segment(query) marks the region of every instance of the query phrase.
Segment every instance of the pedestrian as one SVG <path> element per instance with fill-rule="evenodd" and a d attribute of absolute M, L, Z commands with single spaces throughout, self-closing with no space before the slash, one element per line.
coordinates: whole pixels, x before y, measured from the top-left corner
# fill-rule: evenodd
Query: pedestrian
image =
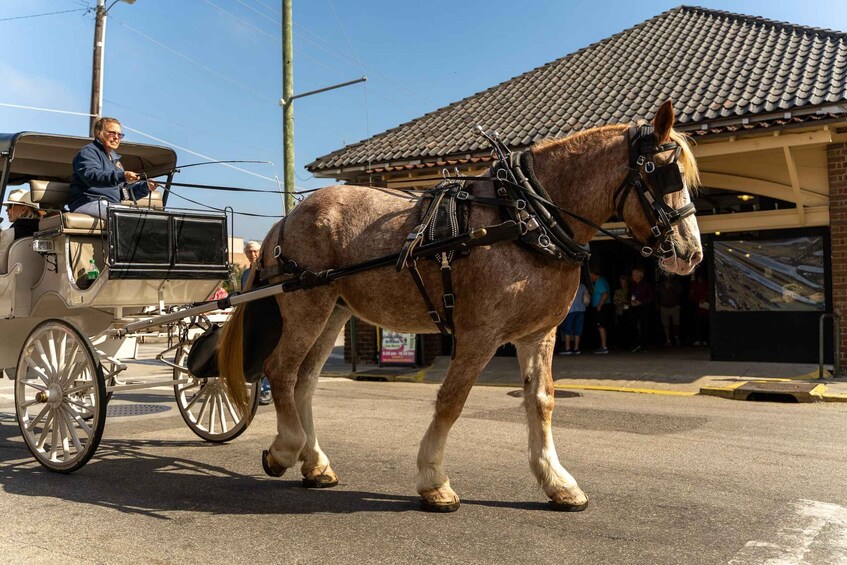
<path fill-rule="evenodd" d="M 70 200 L 68 207 L 70 211 L 95 217 L 104 221 L 108 218 L 107 210 L 109 205 L 118 204 L 123 200 L 140 200 L 146 197 L 156 189 L 157 183 L 151 180 L 142 179 L 142 175 L 136 172 L 124 170 L 117 150 L 124 136 L 120 122 L 116 118 L 101 117 L 94 124 L 94 141 L 84 146 L 73 159 L 73 175 L 70 185 Z"/>
<path fill-rule="evenodd" d="M 563 355 L 581 355 L 580 344 L 581 336 L 583 332 L 585 312 L 591 298 L 584 283 L 580 282 L 579 286 L 568 313 L 563 323 L 559 328 L 564 346 L 564 350 L 559 353 Z M 573 341 L 573 348 L 570 347 Z"/>
<path fill-rule="evenodd" d="M 596 325 L 600 342 L 600 346 L 593 352 L 596 354 L 609 354 L 607 340 L 607 329 L 611 324 L 613 313 L 613 308 L 610 298 L 610 288 L 606 279 L 598 274 L 595 267 L 591 267 L 590 272 L 590 278 L 593 284 L 591 305 L 595 312 Z"/>
<path fill-rule="evenodd" d="M 644 272 L 642 268 L 636 267 L 632 272 L 631 276 L 632 282 L 631 289 L 630 308 L 632 313 L 633 321 L 636 324 L 638 333 L 638 344 L 633 348 L 632 352 L 637 352 L 646 353 L 649 339 L 650 319 L 652 311 L 651 307 L 653 302 L 653 288 L 644 278 Z"/>
<path fill-rule="evenodd" d="M 615 311 L 615 331 L 613 336 L 619 345 L 627 348 L 632 347 L 631 339 L 632 327 L 630 311 L 629 277 L 625 274 L 619 275 L 619 287 L 613 292 L 613 303 Z"/>
<path fill-rule="evenodd" d="M 689 291 L 688 301 L 695 309 L 695 346 L 706 346 L 709 342 L 709 314 L 710 310 L 709 297 L 709 286 L 705 275 L 702 271 L 698 271 L 695 280 L 691 285 Z"/>
<path fill-rule="evenodd" d="M 682 289 L 677 279 L 668 274 L 662 278 L 657 287 L 656 295 L 659 308 L 660 320 L 663 329 L 665 340 L 665 346 L 680 345 L 679 335 L 680 313 L 680 306 L 682 293 Z"/>

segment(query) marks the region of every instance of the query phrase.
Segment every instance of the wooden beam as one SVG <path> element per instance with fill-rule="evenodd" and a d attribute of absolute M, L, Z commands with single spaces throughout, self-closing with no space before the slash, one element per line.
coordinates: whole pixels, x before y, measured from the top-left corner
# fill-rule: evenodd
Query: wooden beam
<path fill-rule="evenodd" d="M 737 175 L 701 171 L 700 175 L 702 186 L 726 190 L 738 191 L 782 200 L 799 204 L 797 195 L 792 186 L 765 180 Z M 829 196 L 800 187 L 799 198 L 805 206 L 827 206 L 829 202 Z"/>
<path fill-rule="evenodd" d="M 828 206 L 808 207 L 805 211 L 805 224 L 800 224 L 796 210 L 792 209 L 750 212 L 701 216 L 697 216 L 698 225 L 701 233 L 729 232 L 796 228 L 814 226 L 829 226 L 829 210 Z M 603 224 L 604 229 L 612 230 L 625 228 L 625 224 L 621 222 Z M 601 234 L 594 238 L 600 240 L 607 240 L 611 238 Z"/>
<path fill-rule="evenodd" d="M 791 153 L 791 148 L 787 146 L 783 148 L 793 192 L 795 196 L 796 208 L 798 219 L 802 225 L 805 225 L 805 214 L 799 179 L 795 163 Z"/>
<path fill-rule="evenodd" d="M 710 143 L 694 146 L 693 151 L 696 158 L 700 158 L 773 149 L 832 143 L 832 132 L 823 130 L 809 132 L 766 137 L 748 138 L 740 140 L 715 143 Z"/>

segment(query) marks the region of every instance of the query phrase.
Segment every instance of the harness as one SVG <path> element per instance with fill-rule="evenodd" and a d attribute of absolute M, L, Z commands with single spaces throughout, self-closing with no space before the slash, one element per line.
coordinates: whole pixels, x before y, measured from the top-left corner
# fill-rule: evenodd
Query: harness
<path fill-rule="evenodd" d="M 393 264 L 397 272 L 407 269 L 424 301 L 430 318 L 441 333 L 454 339 L 453 313 L 456 301 L 452 283 L 452 263 L 455 258 L 468 255 L 473 247 L 516 240 L 524 247 L 547 258 L 580 265 L 590 258 L 589 245 L 575 241 L 573 231 L 563 214 L 589 226 L 637 250 L 645 257 L 654 255 L 673 256 L 675 252 L 672 241 L 673 226 L 696 211 L 693 202 L 675 210 L 664 202 L 664 196 L 685 189 L 677 161 L 682 148 L 674 141 L 655 147 L 652 126 L 642 123 L 631 126 L 628 135 L 630 172 L 613 194 L 613 204 L 619 218 L 623 219 L 623 210 L 630 193 L 635 193 L 649 222 L 654 244 L 637 244 L 634 239 L 625 239 L 586 218 L 557 206 L 535 176 L 531 151 L 513 153 L 499 139 L 496 133 L 479 132 L 491 145 L 497 161 L 486 176 L 467 178 L 445 176 L 445 180 L 422 194 L 429 202 L 418 224 L 408 235 L 400 252 L 348 267 L 315 272 L 304 269 L 281 253 L 285 222 L 283 217 L 273 255 L 276 264 L 264 265 L 261 256 L 256 264 L 255 283 L 265 286 L 271 277 L 294 275 L 281 284 L 285 291 L 305 289 L 330 283 L 339 278 L 367 270 Z M 433 258 L 440 268 L 443 291 L 441 299 L 442 315 L 431 299 L 418 269 L 417 258 Z M 466 227 L 469 203 L 498 207 L 505 222 L 468 232 Z M 474 194 L 475 184 L 481 181 L 493 181 L 497 197 L 487 197 Z M 665 165 L 656 166 L 654 156 L 671 150 L 675 153 Z"/>

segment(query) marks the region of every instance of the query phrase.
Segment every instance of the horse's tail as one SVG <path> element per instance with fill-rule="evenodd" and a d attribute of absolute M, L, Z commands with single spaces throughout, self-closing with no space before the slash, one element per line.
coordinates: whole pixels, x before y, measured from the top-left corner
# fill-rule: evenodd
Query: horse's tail
<path fill-rule="evenodd" d="M 245 377 L 244 360 L 245 317 L 250 303 L 246 303 L 240 306 L 235 307 L 227 322 L 223 326 L 217 353 L 217 359 L 220 378 L 224 380 L 231 399 L 240 412 L 250 417 L 249 403 L 250 397 Z M 265 255 L 266 250 L 273 247 L 275 241 L 282 241 L 282 232 L 285 221 L 285 216 L 266 236 L 263 242 L 261 253 L 268 258 L 270 254 Z M 251 290 L 258 272 L 252 267 L 244 288 Z M 272 303 L 276 299 L 270 298 Z M 253 371 L 252 366 L 248 371 Z"/>
<path fill-rule="evenodd" d="M 221 377 L 225 381 L 229 396 L 240 413 L 249 417 L 249 395 L 245 380 L 243 365 L 243 339 L 244 327 L 243 320 L 246 306 L 236 307 L 223 327 L 218 352 L 218 365 Z"/>

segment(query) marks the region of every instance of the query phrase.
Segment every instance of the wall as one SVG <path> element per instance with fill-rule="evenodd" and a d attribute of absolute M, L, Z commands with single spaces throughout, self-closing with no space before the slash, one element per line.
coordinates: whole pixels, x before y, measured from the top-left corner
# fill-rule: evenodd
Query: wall
<path fill-rule="evenodd" d="M 830 222 L 832 259 L 833 309 L 843 316 L 847 315 L 847 143 L 830 144 L 827 149 L 828 175 L 830 194 Z M 847 365 L 847 319 L 842 318 L 841 333 L 839 337 L 840 351 L 840 362 L 842 373 Z"/>

